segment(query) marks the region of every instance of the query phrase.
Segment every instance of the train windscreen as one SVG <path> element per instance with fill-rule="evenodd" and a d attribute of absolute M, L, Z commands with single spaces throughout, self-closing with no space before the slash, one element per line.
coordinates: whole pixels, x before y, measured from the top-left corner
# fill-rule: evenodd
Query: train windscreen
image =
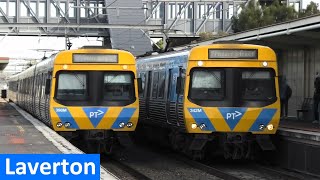
<path fill-rule="evenodd" d="M 108 100 L 112 101 L 117 100 L 130 100 L 134 98 L 134 88 L 133 77 L 132 73 L 125 72 L 119 73 L 108 72 L 104 74 L 104 99 L 108 101 Z"/>
<path fill-rule="evenodd" d="M 207 68 L 193 68 L 190 73 L 190 78 L 188 98 L 192 102 L 198 105 L 203 106 L 239 107 L 260 107 L 270 105 L 277 100 L 275 82 L 275 71 L 270 68 Z"/>
<path fill-rule="evenodd" d="M 88 96 L 87 77 L 87 73 L 83 72 L 63 72 L 59 74 L 58 79 L 58 83 L 56 97 L 57 99 L 66 100 L 84 100 Z"/>
<path fill-rule="evenodd" d="M 203 69 L 194 69 L 191 73 L 191 86 L 190 91 L 189 98 L 195 100 L 218 100 L 224 97 L 224 71 L 215 69 L 205 69 L 201 68 Z"/>
<path fill-rule="evenodd" d="M 254 101 L 266 101 L 271 100 L 275 98 L 274 81 L 274 77 L 271 71 L 265 70 L 253 69 L 251 70 L 246 70 L 242 71 L 241 80 L 242 94 L 242 98 L 243 100 Z"/>

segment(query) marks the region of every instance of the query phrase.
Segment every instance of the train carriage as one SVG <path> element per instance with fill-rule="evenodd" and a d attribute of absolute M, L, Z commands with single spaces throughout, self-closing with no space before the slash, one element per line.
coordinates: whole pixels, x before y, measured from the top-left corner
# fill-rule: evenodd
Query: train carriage
<path fill-rule="evenodd" d="M 200 159 L 205 156 L 205 151 L 211 146 L 210 152 L 221 151 L 226 158 L 240 159 L 252 157 L 253 146 L 258 146 L 263 150 L 272 150 L 274 147 L 268 135 L 276 133 L 280 118 L 280 104 L 276 55 L 272 49 L 263 46 L 244 44 L 213 44 L 175 52 L 170 52 L 141 58 L 137 60 L 137 70 L 144 86 L 139 94 L 140 100 L 140 118 L 141 132 L 152 132 L 150 136 L 158 136 L 157 139 L 168 139 L 173 148 L 185 152 L 195 158 Z"/>
<path fill-rule="evenodd" d="M 120 50 L 100 49 L 83 49 L 62 51 L 48 58 L 9 79 L 9 91 L 8 95 L 9 99 L 52 128 L 56 131 L 68 138 L 82 137 L 88 144 L 93 143 L 98 146 L 100 151 L 110 151 L 113 144 L 119 144 L 123 140 L 127 140 L 128 136 L 128 132 L 134 131 L 138 122 L 139 109 L 135 60 L 134 56 L 128 52 Z"/>

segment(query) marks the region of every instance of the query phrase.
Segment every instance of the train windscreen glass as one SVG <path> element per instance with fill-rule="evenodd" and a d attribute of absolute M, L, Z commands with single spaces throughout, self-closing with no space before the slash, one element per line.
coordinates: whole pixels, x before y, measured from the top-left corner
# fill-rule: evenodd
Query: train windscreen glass
<path fill-rule="evenodd" d="M 60 100 L 81 100 L 85 99 L 88 95 L 87 80 L 87 74 L 83 72 L 62 72 L 64 73 L 59 73 L 58 78 L 58 85 L 57 89 L 56 98 Z"/>
<path fill-rule="evenodd" d="M 242 98 L 243 100 L 260 101 L 269 101 L 274 100 L 275 97 L 276 99 L 274 80 L 274 74 L 271 70 L 267 70 L 256 69 L 252 70 L 243 70 L 242 73 L 241 78 L 242 94 Z"/>
<path fill-rule="evenodd" d="M 224 75 L 224 71 L 220 70 L 212 69 L 196 69 L 192 71 L 191 76 L 191 86 L 189 96 L 190 99 L 197 100 L 218 100 L 224 97 L 224 80 L 225 82 Z"/>
<path fill-rule="evenodd" d="M 73 54 L 73 62 L 76 63 L 118 63 L 118 55 L 116 54 Z"/>
<path fill-rule="evenodd" d="M 134 97 L 134 89 L 133 74 L 128 72 L 121 72 L 117 73 L 113 72 L 109 72 L 104 74 L 104 100 L 108 101 L 127 100 L 132 100 Z"/>

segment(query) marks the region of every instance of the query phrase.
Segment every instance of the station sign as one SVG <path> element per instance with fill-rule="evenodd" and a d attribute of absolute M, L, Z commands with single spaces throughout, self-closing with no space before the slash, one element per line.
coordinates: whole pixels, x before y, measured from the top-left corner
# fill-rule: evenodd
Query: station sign
<path fill-rule="evenodd" d="M 58 180 L 82 179 L 99 180 L 100 178 L 100 154 L 0 154 L 0 179 L 11 180 L 21 180 L 25 179 L 42 180 L 44 179 L 49 180 Z"/>
<path fill-rule="evenodd" d="M 258 59 L 258 50 L 256 49 L 209 49 L 209 59 Z"/>
<path fill-rule="evenodd" d="M 73 56 L 73 63 L 118 63 L 118 55 L 116 54 L 90 54 L 74 53 Z"/>

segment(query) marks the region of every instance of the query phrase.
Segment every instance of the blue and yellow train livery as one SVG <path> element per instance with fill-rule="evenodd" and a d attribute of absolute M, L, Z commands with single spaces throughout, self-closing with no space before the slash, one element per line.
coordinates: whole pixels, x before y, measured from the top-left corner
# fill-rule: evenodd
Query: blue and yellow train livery
<path fill-rule="evenodd" d="M 259 147 L 263 150 L 271 150 L 275 148 L 270 140 L 269 134 L 275 134 L 280 120 L 280 108 L 278 78 L 276 55 L 272 49 L 263 46 L 244 44 L 213 44 L 175 52 L 170 52 L 138 59 L 137 64 L 137 70 L 143 85 L 139 94 L 140 102 L 140 118 L 141 132 L 150 132 L 159 139 L 167 139 L 174 149 L 183 151 L 195 158 L 200 159 L 204 157 L 206 151 L 223 153 L 226 158 L 239 159 L 252 157 L 254 147 Z"/>
<path fill-rule="evenodd" d="M 9 99 L 14 102 L 27 111 L 61 134 L 68 138 L 80 137 L 92 147 L 92 143 L 102 151 L 110 151 L 113 144 L 119 144 L 118 139 L 126 139 L 128 132 L 134 131 L 138 122 L 139 109 L 135 58 L 131 53 L 121 50 L 99 49 L 83 49 L 62 51 L 52 56 L 29 68 L 23 72 L 13 76 L 9 82 Z M 117 138 L 121 135 L 122 138 Z"/>

